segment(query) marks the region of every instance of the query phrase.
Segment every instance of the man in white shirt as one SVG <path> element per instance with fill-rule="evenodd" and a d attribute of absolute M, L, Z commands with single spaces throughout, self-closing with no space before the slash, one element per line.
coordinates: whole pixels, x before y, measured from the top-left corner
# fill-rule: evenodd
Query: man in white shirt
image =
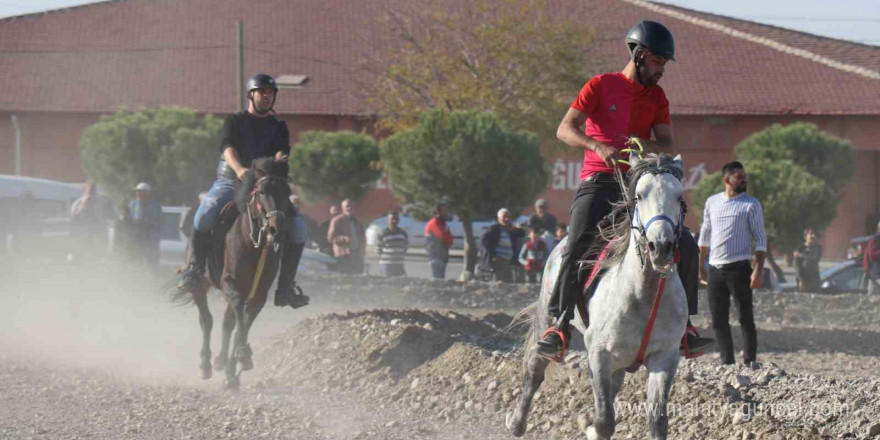
<path fill-rule="evenodd" d="M 761 287 L 766 246 L 763 212 L 760 202 L 746 193 L 747 179 L 743 165 L 736 161 L 724 165 L 722 169 L 725 191 L 710 197 L 706 201 L 699 241 L 700 251 L 700 279 L 708 281 L 708 298 L 713 323 L 723 364 L 733 364 L 735 360 L 729 320 L 730 296 L 734 297 L 740 315 L 739 319 L 745 343 L 743 360 L 746 365 L 756 361 L 757 334 L 753 316 L 752 289 Z M 749 261 L 754 241 L 755 266 L 751 267 Z M 709 270 L 704 264 L 709 257 Z"/>

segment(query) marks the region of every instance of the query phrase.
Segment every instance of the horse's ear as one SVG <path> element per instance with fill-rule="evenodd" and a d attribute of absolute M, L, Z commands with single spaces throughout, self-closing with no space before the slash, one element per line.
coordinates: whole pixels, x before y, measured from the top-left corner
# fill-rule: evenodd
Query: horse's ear
<path fill-rule="evenodd" d="M 680 154 L 679 154 L 674 157 L 674 158 L 672 162 L 672 165 L 678 169 L 683 174 L 685 170 L 685 168 L 683 160 Z"/>

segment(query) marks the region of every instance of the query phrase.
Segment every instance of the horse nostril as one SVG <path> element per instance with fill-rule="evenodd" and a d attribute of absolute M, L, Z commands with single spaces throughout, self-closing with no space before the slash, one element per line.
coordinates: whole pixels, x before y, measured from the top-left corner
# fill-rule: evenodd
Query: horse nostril
<path fill-rule="evenodd" d="M 274 226 L 270 226 L 269 229 L 269 234 L 274 235 L 276 234 L 276 228 Z"/>
<path fill-rule="evenodd" d="M 648 246 L 651 252 L 655 252 L 656 249 L 654 243 L 649 241 Z"/>

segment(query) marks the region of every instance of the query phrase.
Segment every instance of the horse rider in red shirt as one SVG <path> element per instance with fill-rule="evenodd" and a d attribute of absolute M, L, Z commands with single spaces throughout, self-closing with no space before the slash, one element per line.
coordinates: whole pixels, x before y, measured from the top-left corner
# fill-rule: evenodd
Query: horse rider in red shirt
<path fill-rule="evenodd" d="M 622 200 L 620 185 L 615 176 L 615 166 L 625 173 L 629 167 L 617 161 L 633 136 L 649 149 L 669 152 L 674 144 L 669 112 L 669 102 L 663 90 L 658 84 L 664 73 L 667 62 L 674 59 L 674 43 L 672 33 L 662 24 L 652 21 L 642 21 L 631 29 L 625 39 L 631 58 L 622 71 L 595 76 L 585 84 L 558 127 L 557 137 L 569 146 L 585 150 L 580 184 L 571 209 L 568 243 L 562 254 L 562 263 L 548 311 L 555 320 L 554 327 L 568 338 L 569 327 L 578 295 L 582 293 L 582 286 L 578 283 L 579 261 L 583 260 L 598 234 L 597 224 L 612 212 L 612 204 Z M 699 249 L 690 233 L 684 233 L 679 243 L 681 260 L 677 268 L 688 296 L 689 315 L 697 312 Z M 556 331 L 547 331 L 537 346 L 538 353 L 545 358 L 556 358 L 562 352 L 563 340 Z M 712 343 L 711 339 L 698 337 L 688 321 L 687 344 L 689 353 L 700 352 Z"/>

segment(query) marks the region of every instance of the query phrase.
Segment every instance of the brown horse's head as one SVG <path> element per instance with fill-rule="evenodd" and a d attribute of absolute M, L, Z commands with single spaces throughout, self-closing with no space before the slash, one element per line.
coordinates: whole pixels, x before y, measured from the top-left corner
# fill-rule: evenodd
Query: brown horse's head
<path fill-rule="evenodd" d="M 251 165 L 251 169 L 246 172 L 236 193 L 236 203 L 240 214 L 247 215 L 250 222 L 254 225 L 252 238 L 257 241 L 265 239 L 265 244 L 278 246 L 286 239 L 287 229 L 287 217 L 290 211 L 290 189 L 287 178 L 288 166 L 287 162 L 278 162 L 271 158 L 261 158 L 253 161 Z"/>

